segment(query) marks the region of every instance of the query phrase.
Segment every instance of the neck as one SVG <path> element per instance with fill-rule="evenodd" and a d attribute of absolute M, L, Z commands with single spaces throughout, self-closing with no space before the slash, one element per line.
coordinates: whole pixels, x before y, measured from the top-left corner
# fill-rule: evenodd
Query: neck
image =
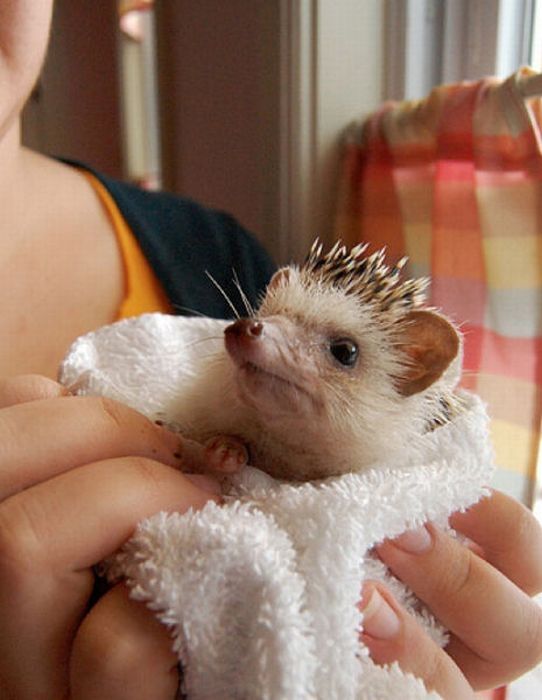
<path fill-rule="evenodd" d="M 27 219 L 29 196 L 29 189 L 32 185 L 25 151 L 20 142 L 20 130 L 19 123 L 17 120 L 4 135 L 0 141 L 0 209 L 2 213 L 2 223 L 0 227 L 0 238 L 6 240 L 18 235 L 22 224 Z"/>
<path fill-rule="evenodd" d="M 42 240 L 44 228 L 57 226 L 62 206 L 70 196 L 63 174 L 67 169 L 55 162 L 23 146 L 20 141 L 20 130 L 19 123 L 15 123 L 0 141 L 0 210 L 2 214 L 0 221 L 0 240 L 4 249 L 17 247 L 38 237 Z"/>
<path fill-rule="evenodd" d="M 6 180 L 8 181 L 12 178 L 14 164 L 17 162 L 22 149 L 20 141 L 20 125 L 17 119 L 0 138 L 0 183 L 4 185 Z M 5 187 L 0 190 L 0 195 L 4 191 Z"/>
<path fill-rule="evenodd" d="M 0 138 L 0 294 L 4 302 L 0 319 L 0 337 L 10 338 L 10 343 L 0 343 L 0 375 L 36 372 L 55 377 L 57 364 L 74 338 L 109 322 L 115 317 L 123 296 L 123 269 L 116 238 L 109 219 L 86 178 L 74 169 L 20 146 L 18 124 Z"/>

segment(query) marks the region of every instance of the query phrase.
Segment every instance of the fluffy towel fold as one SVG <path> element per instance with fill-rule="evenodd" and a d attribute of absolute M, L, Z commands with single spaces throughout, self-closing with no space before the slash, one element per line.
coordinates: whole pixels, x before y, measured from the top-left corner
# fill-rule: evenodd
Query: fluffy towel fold
<path fill-rule="evenodd" d="M 438 698 L 417 679 L 396 667 L 376 667 L 359 639 L 362 617 L 357 605 L 364 579 L 382 579 L 439 643 L 445 643 L 445 632 L 418 600 L 369 553 L 375 544 L 431 520 L 445 527 L 448 515 L 479 500 L 491 478 L 493 463 L 484 408 L 477 397 L 464 393 L 465 411 L 451 423 L 419 438 L 427 460 L 413 466 L 407 454 L 402 464 L 379 464 L 377 469 L 304 484 L 284 484 L 249 466 L 233 479 L 224 506 L 209 503 L 201 512 L 158 514 L 141 523 L 134 536 L 110 563 L 110 577 L 126 577 L 134 598 L 145 601 L 172 630 L 175 650 L 184 668 L 184 689 L 190 700 L 241 698 L 248 700 L 357 700 Z M 81 393 L 105 395 L 120 400 L 151 417 L 173 418 L 168 411 L 185 387 L 197 379 L 200 359 L 222 347 L 223 322 L 152 314 L 119 322 L 77 340 L 61 367 L 61 381 Z"/>

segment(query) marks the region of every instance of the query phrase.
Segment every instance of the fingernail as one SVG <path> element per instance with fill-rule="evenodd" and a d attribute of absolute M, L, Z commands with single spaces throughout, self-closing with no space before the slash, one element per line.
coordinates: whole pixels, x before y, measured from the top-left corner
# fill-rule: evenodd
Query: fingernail
<path fill-rule="evenodd" d="M 399 632 L 401 627 L 401 623 L 397 615 L 385 599 L 381 595 L 375 587 L 370 591 L 368 601 L 362 609 L 363 615 L 363 619 L 362 624 L 364 633 L 378 639 L 390 639 L 396 636 Z"/>
<path fill-rule="evenodd" d="M 424 526 L 407 531 L 392 541 L 393 544 L 403 551 L 414 554 L 420 554 L 428 551 L 432 545 L 432 538 L 430 533 L 426 527 Z"/>
<path fill-rule="evenodd" d="M 222 491 L 220 483 L 216 480 L 206 475 L 194 474 L 183 474 L 186 478 L 199 488 L 210 493 L 217 495 L 221 495 Z"/>

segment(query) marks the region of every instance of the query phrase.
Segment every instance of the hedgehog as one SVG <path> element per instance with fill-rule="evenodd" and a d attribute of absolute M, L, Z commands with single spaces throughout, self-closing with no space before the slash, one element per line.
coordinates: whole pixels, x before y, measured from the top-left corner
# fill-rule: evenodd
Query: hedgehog
<path fill-rule="evenodd" d="M 406 257 L 393 266 L 386 265 L 384 249 L 368 255 L 365 243 L 349 249 L 338 241 L 327 253 L 317 239 L 302 266 L 290 265 L 280 269 L 273 275 L 258 310 L 225 326 L 223 348 L 204 361 L 204 371 L 173 411 L 173 418 L 185 436 L 206 444 L 217 435 L 231 436 L 247 447 L 251 465 L 280 480 L 299 481 L 315 480 L 392 464 L 409 466 L 417 457 L 416 446 L 423 435 L 450 421 L 461 406 L 454 393 L 461 371 L 462 342 L 459 331 L 447 317 L 426 305 L 427 279 L 403 279 Z"/>

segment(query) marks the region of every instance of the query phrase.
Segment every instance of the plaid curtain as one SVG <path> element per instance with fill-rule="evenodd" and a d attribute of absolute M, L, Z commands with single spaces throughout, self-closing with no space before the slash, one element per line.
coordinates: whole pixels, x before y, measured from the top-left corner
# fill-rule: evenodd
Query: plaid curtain
<path fill-rule="evenodd" d="M 350 244 L 366 240 L 374 248 L 386 246 L 391 260 L 408 255 L 411 274 L 432 276 L 431 302 L 459 324 L 465 336 L 465 361 L 464 386 L 479 393 L 487 403 L 492 420 L 492 436 L 499 468 L 496 486 L 532 505 L 540 445 L 542 409 L 542 196 L 541 106 L 539 98 L 525 99 L 527 83 L 538 75 L 526 67 L 506 80 L 488 79 L 438 87 L 423 101 L 389 103 L 350 131 L 345 154 L 335 236 Z"/>

